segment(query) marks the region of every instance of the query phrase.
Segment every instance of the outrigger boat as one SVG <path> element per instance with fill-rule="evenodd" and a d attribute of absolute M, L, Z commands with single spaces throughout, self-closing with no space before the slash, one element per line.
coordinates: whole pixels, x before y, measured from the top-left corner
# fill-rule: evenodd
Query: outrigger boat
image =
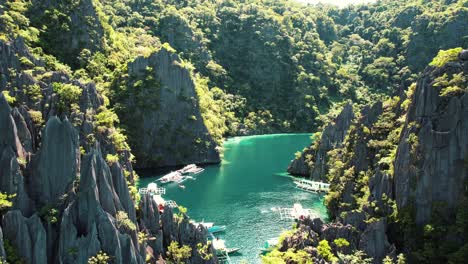
<path fill-rule="evenodd" d="M 282 220 L 301 220 L 307 218 L 313 218 L 318 216 L 310 209 L 303 208 L 301 204 L 299 203 L 295 203 L 292 208 L 285 208 L 275 207 L 271 209 L 272 211 L 279 212 L 281 221 Z"/>
<path fill-rule="evenodd" d="M 173 182 L 180 183 L 186 180 L 186 177 L 181 174 L 180 172 L 176 171 L 165 175 L 159 179 L 157 180 L 160 182 L 164 184 L 164 183 L 168 183 Z"/>
<path fill-rule="evenodd" d="M 241 248 L 236 247 L 232 248 L 227 248 L 225 245 L 225 240 L 220 239 L 218 238 L 212 237 L 212 242 L 213 246 L 216 251 L 217 256 L 224 256 L 233 254 L 239 252 Z"/>
<path fill-rule="evenodd" d="M 179 170 L 177 171 L 180 172 L 182 174 L 196 174 L 200 173 L 205 170 L 204 169 L 196 166 L 195 164 L 190 164 Z"/>
<path fill-rule="evenodd" d="M 295 181 L 293 182 L 296 184 L 296 188 L 306 191 L 311 192 L 317 193 L 318 192 L 328 192 L 330 188 L 330 184 L 302 179 L 303 180 Z"/>

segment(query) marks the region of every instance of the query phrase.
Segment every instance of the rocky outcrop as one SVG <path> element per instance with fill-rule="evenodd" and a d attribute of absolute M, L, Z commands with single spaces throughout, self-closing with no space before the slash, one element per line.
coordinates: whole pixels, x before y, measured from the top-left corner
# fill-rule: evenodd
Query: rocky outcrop
<path fill-rule="evenodd" d="M 128 71 L 129 79 L 121 81 L 118 85 L 125 85 L 129 91 L 125 94 L 121 94 L 119 101 L 126 102 L 126 107 L 118 112 L 122 122 L 127 126 L 131 146 L 137 158 L 137 166 L 141 168 L 152 168 L 164 166 L 172 166 L 191 163 L 216 163 L 220 161 L 219 154 L 216 149 L 217 145 L 212 138 L 205 125 L 201 114 L 194 80 L 189 70 L 183 66 L 183 63 L 176 54 L 163 47 L 159 52 L 154 53 L 148 57 L 140 57 L 128 64 Z M 139 89 L 131 88 L 136 85 Z"/>
<path fill-rule="evenodd" d="M 321 240 L 328 240 L 334 254 L 351 254 L 357 250 L 360 250 L 373 259 L 373 263 L 380 263 L 385 256 L 389 255 L 394 257 L 395 253 L 395 247 L 388 242 L 386 231 L 386 224 L 384 219 L 366 225 L 365 230 L 357 230 L 354 226 L 349 224 L 335 223 L 324 224 L 319 218 L 311 219 L 306 218 L 298 223 L 298 227 L 293 235 L 285 238 L 279 248 L 280 251 L 286 251 L 291 248 L 298 250 L 304 249 L 309 253 L 315 262 L 323 261 L 323 256 L 318 255 L 315 249 Z M 337 245 L 336 240 L 344 240 L 348 242 L 348 245 Z"/>
<path fill-rule="evenodd" d="M 386 226 L 385 219 L 381 219 L 375 222 L 370 223 L 360 236 L 359 245 L 359 249 L 364 251 L 367 255 L 373 258 L 374 263 L 381 263 L 382 259 L 388 256 L 395 258 L 395 246 L 390 244 L 387 237 L 386 232 Z"/>
<path fill-rule="evenodd" d="M 346 104 L 339 115 L 334 119 L 333 123 L 326 126 L 322 133 L 318 144 L 313 144 L 306 150 L 302 154 L 300 158 L 292 161 L 288 168 L 289 174 L 307 176 L 314 180 L 326 181 L 325 177 L 328 170 L 327 165 L 327 152 L 335 148 L 340 147 L 354 118 L 353 108 L 351 104 Z M 317 146 L 315 149 L 314 145 Z"/>
<path fill-rule="evenodd" d="M 395 196 L 398 207 L 403 208 L 410 205 L 414 206 L 416 213 L 416 222 L 420 224 L 427 223 L 430 219 L 433 206 L 437 203 L 442 203 L 446 213 L 454 212 L 460 198 L 464 191 L 468 173 L 466 163 L 468 155 L 468 99 L 466 92 L 466 82 L 460 86 L 465 88 L 465 92 L 450 96 L 441 96 L 442 87 L 438 85 L 436 79 L 446 74 L 451 78 L 455 74 L 462 74 L 466 77 L 468 70 L 467 62 L 449 62 L 442 68 L 429 67 L 418 82 L 412 104 L 409 109 L 406 122 L 398 148 L 395 164 Z"/>
<path fill-rule="evenodd" d="M 3 233 L 1 226 L 0 228 L 0 259 L 4 259 L 6 258 L 6 254 L 4 246 Z"/>
<path fill-rule="evenodd" d="M 35 214 L 29 218 L 24 217 L 21 212 L 17 210 L 13 210 L 6 213 L 2 221 L 2 225 L 4 229 L 4 234 L 5 236 L 17 250 L 20 255 L 27 263 L 36 264 L 48 263 L 46 252 L 46 233 L 39 217 Z"/>
<path fill-rule="evenodd" d="M 174 241 L 178 242 L 181 245 L 188 245 L 192 250 L 191 255 L 192 257 L 186 263 L 196 264 L 201 263 L 217 263 L 217 260 L 214 248 L 210 245 L 204 255 L 198 250 L 198 244 L 207 245 L 207 230 L 202 226 L 195 226 L 185 214 L 180 214 L 175 218 L 171 208 L 166 208 L 161 216 L 159 213 L 157 205 L 150 195 L 144 195 L 141 200 L 140 203 L 141 212 L 140 221 L 141 228 L 147 232 L 150 238 L 148 244 L 153 248 L 152 255 L 156 256 L 160 255 L 165 256 L 166 252 L 162 250 L 167 247 Z M 203 258 L 204 256 L 211 254 L 215 257 L 207 260 Z"/>
<path fill-rule="evenodd" d="M 20 165 L 17 161 L 27 161 L 27 157 L 19 139 L 15 121 L 12 115 L 12 110 L 4 98 L 0 93 L 0 131 L 2 131 L 0 138 L 0 190 L 5 193 L 10 194 L 16 194 L 13 200 L 14 208 L 22 211 L 24 215 L 30 216 L 35 208 L 34 204 L 30 199 L 28 194 L 25 190 L 24 178 L 20 170 Z"/>
<path fill-rule="evenodd" d="M 66 119 L 62 121 L 58 117 L 53 117 L 48 120 L 43 133 L 41 148 L 34 158 L 31 164 L 31 168 L 33 168 L 33 175 L 30 179 L 30 188 L 29 192 L 34 200 L 40 205 L 57 203 L 60 198 L 71 188 L 71 185 L 78 175 L 78 167 L 80 163 L 79 146 L 78 134 L 71 123 Z"/>
<path fill-rule="evenodd" d="M 151 249 L 152 249 L 151 254 L 152 256 L 156 257 L 165 253 L 163 245 L 163 233 L 160 221 L 161 217 L 159 213 L 158 206 L 154 200 L 150 195 L 143 195 L 141 198 L 139 207 L 140 207 L 140 218 L 139 224 L 140 228 L 146 232 L 151 239 L 147 242 Z"/>
<path fill-rule="evenodd" d="M 381 263 L 383 258 L 388 257 L 395 259 L 397 252 L 404 252 L 410 261 L 419 262 L 423 258 L 436 259 L 440 262 L 449 262 L 454 256 L 463 252 L 467 237 L 458 230 L 466 230 L 465 218 L 468 163 L 468 98 L 467 94 L 468 78 L 468 64 L 462 51 L 459 56 L 439 67 L 428 67 L 415 86 L 411 86 L 408 91 L 409 98 L 395 98 L 363 108 L 359 118 L 354 121 L 341 147 L 330 154 L 329 167 L 335 165 L 331 181 L 331 190 L 326 199 L 325 198 L 333 224 L 324 224 L 318 219 L 301 221 L 297 230 L 280 249 L 284 251 L 292 247 L 300 250 L 302 243 L 316 247 L 308 237 L 328 240 L 334 254 L 343 253 L 348 254 L 357 250 L 364 252 L 366 256 L 372 258 L 374 263 Z M 333 243 L 338 237 L 345 238 L 350 244 L 345 250 L 336 248 Z M 317 261 L 324 261 L 310 248 L 307 252 Z M 444 247 L 448 240 L 453 246 L 452 251 L 444 251 Z M 315 234 L 301 237 L 300 232 L 308 232 L 310 228 Z M 431 233 L 426 227 L 441 231 Z"/>
<path fill-rule="evenodd" d="M 45 66 L 42 61 L 34 59 L 21 41 L 10 44 L 0 41 L 0 74 L 2 81 L 1 90 L 7 89 L 15 101 L 8 103 L 0 92 L 0 192 L 9 194 L 14 205 L 3 216 L 0 226 L 0 257 L 5 256 L 3 239 L 8 240 L 12 250 L 27 263 L 88 263 L 89 258 L 101 251 L 112 257 L 112 263 L 145 263 L 147 252 L 151 253 L 148 259 L 154 261 L 164 256 L 170 242 L 177 239 L 181 244 L 192 246 L 194 251 L 188 263 L 215 263 L 216 257 L 209 262 L 202 261 L 197 250 L 197 243 L 206 244 L 206 232 L 189 224 L 187 219 L 182 224 L 175 221 L 171 211 L 165 217 L 170 239 L 163 242 L 159 211 L 156 204 L 149 197 L 144 198 L 143 212 L 137 213 L 134 203 L 135 179 L 130 152 L 122 141 L 120 148 L 112 138 L 117 129 L 112 125 L 96 127 L 96 114 L 106 110 L 103 99 L 92 83 L 84 85 L 63 72 L 39 72 L 45 75 L 40 78 L 22 70 L 21 65 L 17 64 L 18 54 L 31 57 L 30 62 Z M 72 106 L 58 107 L 62 98 L 53 90 L 52 83 L 73 84 L 82 94 Z M 35 100 L 30 99 L 26 92 L 30 85 L 37 85 Z M 138 231 L 158 239 L 152 240 L 139 239 Z M 9 76 L 9 67 L 15 67 L 16 75 Z M 108 159 L 109 154 L 118 160 Z"/>

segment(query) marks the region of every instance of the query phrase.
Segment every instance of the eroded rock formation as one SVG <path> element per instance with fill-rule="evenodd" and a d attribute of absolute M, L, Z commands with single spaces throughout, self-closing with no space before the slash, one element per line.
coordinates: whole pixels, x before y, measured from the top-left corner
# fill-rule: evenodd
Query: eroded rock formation
<path fill-rule="evenodd" d="M 138 159 L 138 166 L 142 168 L 151 168 L 163 166 L 172 166 L 191 163 L 216 163 L 220 161 L 217 145 L 211 136 L 200 113 L 200 109 L 194 80 L 191 75 L 190 70 L 183 66 L 183 61 L 174 53 L 164 48 L 148 57 L 139 57 L 127 65 L 129 78 L 120 81 L 117 85 L 123 85 L 127 87 L 138 86 L 134 88 L 127 88 L 129 92 L 121 95 L 120 101 L 125 102 L 125 108 L 119 111 L 119 115 L 128 129 L 132 148 Z M 136 84 L 135 80 L 146 80 L 142 82 Z"/>

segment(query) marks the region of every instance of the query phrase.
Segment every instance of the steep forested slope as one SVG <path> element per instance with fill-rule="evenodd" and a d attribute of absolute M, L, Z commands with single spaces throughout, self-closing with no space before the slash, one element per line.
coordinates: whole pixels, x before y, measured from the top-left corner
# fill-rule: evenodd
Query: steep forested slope
<path fill-rule="evenodd" d="M 30 6 L 20 1 L 1 2 L 2 33 L 0 43 L 0 153 L 0 261 L 10 263 L 88 263 L 103 262 L 122 263 L 143 263 L 156 260 L 162 257 L 168 260 L 182 260 L 188 263 L 214 263 L 213 248 L 207 244 L 206 231 L 191 224 L 182 209 L 176 216 L 169 207 L 162 214 L 150 195 L 139 196 L 136 187 L 137 175 L 133 169 L 134 159 L 122 130 L 118 128 L 119 119 L 109 106 L 109 101 L 102 82 L 93 82 L 86 79 L 84 71 L 75 71 L 44 51 L 39 45 L 44 45 L 46 38 L 38 38 L 39 31 L 29 25 L 28 8 L 42 8 L 39 4 Z M 63 34 L 63 42 L 74 35 Z M 94 6 L 84 6 L 85 11 Z M 65 44 L 60 41 L 52 45 Z"/>
<path fill-rule="evenodd" d="M 373 263 L 379 263 L 386 257 L 396 260 L 396 253 L 403 252 L 411 263 L 461 263 L 466 256 L 467 207 L 467 182 L 468 128 L 467 124 L 468 50 L 456 49 L 441 51 L 417 81 L 409 87 L 407 93 L 364 108 L 354 117 L 342 114 L 351 111 L 346 106 L 334 123 L 326 128 L 322 134 L 317 134 L 317 141 L 309 148 L 291 165 L 290 170 L 302 169 L 301 164 L 307 164 L 306 176 L 331 182 L 331 189 L 325 199 L 333 224 L 325 225 L 319 221 L 304 222 L 294 235 L 284 240 L 281 249 L 304 250 L 304 244 L 320 248 L 319 242 L 331 245 L 331 255 L 312 253 L 316 258 L 334 259 L 337 255 L 355 252 L 355 257 L 373 257 Z M 330 135 L 338 132 L 345 122 L 352 122 L 342 140 L 329 141 Z M 333 148 L 324 148 L 324 142 L 333 144 Z M 347 243 L 340 243 L 339 239 L 346 239 Z M 306 238 L 305 233 L 310 233 L 310 238 Z M 348 116 L 349 120 L 343 120 L 343 116 Z M 358 249 L 366 254 L 361 256 Z"/>
<path fill-rule="evenodd" d="M 160 215 L 154 202 L 146 196 L 137 197 L 135 166 L 147 168 L 190 163 L 218 162 L 221 152 L 219 146 L 223 136 L 296 131 L 312 131 L 328 120 L 323 115 L 350 100 L 361 106 L 387 95 L 400 95 L 439 50 L 468 45 L 466 21 L 468 5 L 466 1 L 413 1 L 385 0 L 375 4 L 339 9 L 327 6 L 303 6 L 291 1 L 255 0 L 238 1 L 116 0 L 47 1 L 0 0 L 0 148 L 0 212 L 2 219 L 0 234 L 0 255 L 14 263 L 22 259 L 29 263 L 85 263 L 89 258 L 108 255 L 117 263 L 142 263 L 147 258 L 154 262 L 158 257 L 190 263 L 215 262 L 203 231 L 189 224 L 183 212 L 175 219 L 169 209 Z M 333 217 L 337 217 L 346 211 L 360 209 L 367 198 L 366 177 L 354 184 L 347 180 L 367 173 L 365 168 L 381 166 L 380 182 L 389 177 L 384 171 L 407 170 L 421 164 L 388 162 L 396 155 L 394 144 L 399 140 L 391 126 L 402 126 L 401 114 L 407 111 L 404 103 L 396 99 L 366 110 L 345 112 L 360 127 L 347 122 L 330 125 L 327 134 L 333 142 L 318 144 L 322 157 L 335 146 L 342 147 L 331 154 L 333 167 L 320 157 L 322 172 L 333 168 L 337 187 L 327 200 Z M 445 89 L 442 97 L 460 95 L 451 80 L 433 73 Z M 401 184 L 395 189 L 409 197 L 428 190 L 427 185 L 412 189 Z M 405 125 L 409 140 L 414 143 L 415 134 L 425 135 L 427 129 Z M 364 145 L 368 131 L 361 124 L 377 129 L 370 146 Z M 343 149 L 369 152 L 359 157 L 352 155 L 341 161 Z M 415 200 L 418 205 L 429 204 L 439 195 L 435 193 Z M 318 155 L 310 154 L 302 170 L 310 169 Z M 400 142 L 401 156 L 415 155 L 409 147 Z M 407 211 L 426 221 L 430 211 Z M 391 205 L 385 204 L 371 208 L 379 215 Z M 401 173 L 402 183 L 419 176 Z M 409 207 L 408 199 L 397 200 L 398 207 Z M 459 104 L 451 99 L 449 105 L 453 115 Z M 435 109 L 423 106 L 424 110 L 407 110 L 427 114 Z M 380 236 L 384 221 L 378 220 L 375 228 Z M 447 200 L 451 209 L 457 197 L 450 196 Z M 428 144 L 443 138 L 441 133 L 434 140 L 427 136 Z M 453 125 L 435 122 L 443 128 Z M 431 178 L 429 182 L 439 185 L 437 179 Z M 413 121 L 428 125 L 414 116 Z M 445 166 L 427 169 L 434 172 Z M 433 105 L 445 105 L 434 99 Z M 439 160 L 431 155 L 427 160 Z"/>
<path fill-rule="evenodd" d="M 203 123 L 215 142 L 219 143 L 223 136 L 261 133 L 311 131 L 324 122 L 322 116 L 339 103 L 348 99 L 363 104 L 385 95 L 395 94 L 402 87 L 414 81 L 414 77 L 438 50 L 466 44 L 467 29 L 463 26 L 467 13 L 466 1 L 430 1 L 423 3 L 416 1 L 381 1 L 375 4 L 339 9 L 327 6 L 305 6 L 289 1 L 191 1 L 151 0 L 108 1 L 89 0 L 80 2 L 20 1 L 5 1 L 2 5 L 3 38 L 18 34 L 28 39 L 30 45 L 68 65 L 77 77 L 85 82 L 94 81 L 101 92 L 110 98 L 110 103 L 122 116 L 122 125 L 131 135 L 130 144 L 141 159 L 142 168 L 185 163 L 190 160 L 196 162 L 215 161 L 216 144 L 206 135 L 189 135 L 183 132 L 192 123 Z M 132 95 L 139 89 L 139 80 L 120 82 L 122 75 L 126 75 L 128 66 L 137 56 L 147 57 L 161 49 L 166 41 L 169 49 L 178 54 L 183 65 L 189 71 L 196 90 L 192 97 L 199 102 L 200 111 L 203 118 L 186 122 L 176 118 L 165 124 L 157 124 L 165 130 L 135 129 L 133 120 L 141 120 L 140 111 L 126 111 L 126 107 L 135 106 L 122 104 L 122 94 Z M 157 130 L 164 142 L 196 142 L 197 148 L 186 146 L 181 154 L 168 145 L 145 144 L 156 150 L 152 153 L 132 139 L 153 136 Z M 157 92 L 145 100 L 165 101 L 164 95 Z M 204 148 L 210 157 L 190 155 Z M 155 82 L 146 84 L 156 86 L 162 81 L 156 77 Z M 156 120 L 148 115 L 142 121 Z M 165 161 L 163 156 L 174 156 Z M 176 111 L 184 109 L 175 107 Z"/>

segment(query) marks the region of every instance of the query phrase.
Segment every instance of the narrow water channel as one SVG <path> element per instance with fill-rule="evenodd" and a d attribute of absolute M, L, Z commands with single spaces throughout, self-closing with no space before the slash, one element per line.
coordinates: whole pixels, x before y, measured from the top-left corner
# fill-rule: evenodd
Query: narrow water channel
<path fill-rule="evenodd" d="M 175 200 L 178 204 L 188 208 L 188 215 L 197 221 L 213 222 L 218 225 L 226 225 L 227 229 L 225 233 L 218 235 L 220 239 L 225 239 L 227 247 L 242 247 L 240 254 L 232 256 L 231 260 L 235 263 L 240 263 L 243 259 L 249 263 L 260 263 L 259 250 L 267 239 L 279 236 L 282 231 L 291 228 L 293 222 L 281 221 L 278 213 L 270 209 L 274 207 L 292 207 L 295 202 L 300 202 L 304 207 L 313 209 L 321 218 L 326 218 L 326 210 L 323 204 L 323 196 L 304 192 L 296 189 L 290 177 L 285 173 L 290 160 L 294 157 L 295 152 L 301 150 L 310 143 L 310 134 L 278 134 L 272 135 L 237 137 L 228 139 L 224 144 L 224 157 L 222 163 L 205 167 L 205 171 L 200 174 L 196 175 L 196 180 L 188 180 L 184 182 L 185 190 L 181 189 L 175 184 L 166 185 L 166 199 Z M 145 186 L 162 175 L 154 175 L 154 177 L 140 179 L 140 186 Z"/>

